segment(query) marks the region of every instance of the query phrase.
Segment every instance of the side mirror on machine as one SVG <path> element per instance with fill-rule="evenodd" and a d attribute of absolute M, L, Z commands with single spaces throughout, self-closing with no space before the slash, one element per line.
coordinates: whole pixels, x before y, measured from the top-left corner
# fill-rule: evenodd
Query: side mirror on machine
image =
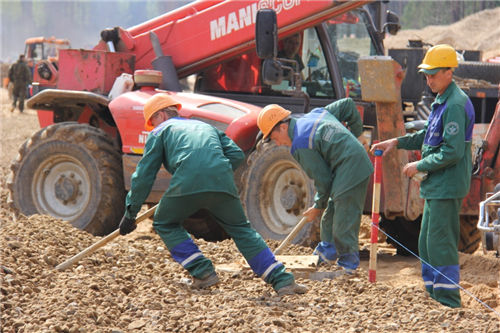
<path fill-rule="evenodd" d="M 261 9 L 257 12 L 256 23 L 256 29 L 255 33 L 256 43 L 256 49 L 258 57 L 262 59 L 269 59 L 277 57 L 277 44 L 278 46 L 277 37 L 278 37 L 277 30 L 277 21 L 276 12 L 271 9 Z"/>
<path fill-rule="evenodd" d="M 386 13 L 386 23 L 384 24 L 384 28 L 388 33 L 392 35 L 396 35 L 399 30 L 400 30 L 401 26 L 399 22 L 399 17 L 393 12 L 389 10 Z"/>
<path fill-rule="evenodd" d="M 281 84 L 283 77 L 283 70 L 282 66 L 280 62 L 274 59 L 265 59 L 262 64 L 263 82 L 269 85 L 277 85 Z"/>
<path fill-rule="evenodd" d="M 284 73 L 282 65 L 276 58 L 278 53 L 277 48 L 278 44 L 277 21 L 276 11 L 269 9 L 261 9 L 257 11 L 256 22 L 256 28 L 255 32 L 256 46 L 256 51 L 259 58 L 264 59 L 262 63 L 262 74 L 263 82 L 268 85 L 278 85 L 282 82 Z"/>
<path fill-rule="evenodd" d="M 304 113 L 308 112 L 309 108 L 309 95 L 301 89 L 302 85 L 300 73 L 293 68 L 282 64 L 283 59 L 277 60 L 278 50 L 278 41 L 277 16 L 275 11 L 271 9 L 261 9 L 257 11 L 256 22 L 255 38 L 256 42 L 256 52 L 259 58 L 264 59 L 262 63 L 262 79 L 264 84 L 271 86 L 281 84 L 284 77 L 284 68 L 287 68 L 293 75 L 287 75 L 291 81 L 291 90 L 280 90 L 281 94 L 291 96 L 304 98 Z M 289 62 L 297 62 L 294 60 L 289 60 Z"/>

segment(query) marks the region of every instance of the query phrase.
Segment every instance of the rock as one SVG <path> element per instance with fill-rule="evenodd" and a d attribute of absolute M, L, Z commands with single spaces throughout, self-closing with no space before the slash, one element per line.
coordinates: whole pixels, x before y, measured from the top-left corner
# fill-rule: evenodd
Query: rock
<path fill-rule="evenodd" d="M 5 266 L 1 265 L 0 264 L 0 269 L 6 274 L 13 274 L 14 272 L 9 268 Z"/>
<path fill-rule="evenodd" d="M 12 249 L 18 249 L 22 247 L 22 243 L 17 241 L 10 241 L 12 242 L 8 242 L 7 245 L 9 247 Z"/>
<path fill-rule="evenodd" d="M 178 312 L 171 313 L 169 317 L 174 320 L 177 320 L 184 316 L 185 314 L 182 312 L 176 311 Z"/>
<path fill-rule="evenodd" d="M 16 321 L 13 325 L 13 327 L 17 330 L 24 326 L 25 326 L 25 322 L 20 320 L 21 321 Z"/>
<path fill-rule="evenodd" d="M 45 260 L 50 257 L 59 263 L 100 239 L 73 227 L 64 221 L 40 215 L 31 218 L 20 217 L 16 223 L 2 220 L 0 252 L 0 305 L 4 332 L 68 332 L 72 333 L 179 332 L 442 332 L 499 332 L 494 322 L 497 318 L 491 315 L 479 304 L 465 296 L 463 309 L 448 309 L 427 296 L 423 290 L 418 262 L 392 255 L 386 263 L 383 256 L 379 257 L 378 281 L 373 285 L 366 280 L 367 273 L 362 266 L 357 277 L 318 281 L 297 278 L 309 287 L 309 293 L 302 295 L 291 295 L 279 298 L 270 286 L 248 269 L 236 273 L 220 272 L 221 284 L 205 290 L 192 290 L 179 282 L 189 276 L 183 268 L 173 260 L 167 250 L 159 253 L 164 244 L 156 234 L 138 239 L 133 234 L 119 237 L 104 249 L 97 251 L 66 271 L 57 272 Z M 470 284 L 469 291 L 488 303 L 499 295 L 497 284 L 488 281 L 496 281 L 500 267 L 497 258 L 480 253 L 464 257 L 461 278 L 463 282 Z M 216 263 L 236 262 L 242 258 L 231 240 L 214 243 L 196 240 L 201 250 Z M 291 244 L 286 253 L 295 255 L 310 254 L 311 249 Z M 400 266 L 407 268 L 406 273 L 389 275 L 386 270 L 396 271 Z M 19 242 L 20 248 L 7 247 L 7 242 Z M 0 194 L 6 203 L 7 196 L 0 186 Z M 280 243 L 268 241 L 275 248 Z M 367 265 L 367 261 L 362 259 L 361 266 Z"/>

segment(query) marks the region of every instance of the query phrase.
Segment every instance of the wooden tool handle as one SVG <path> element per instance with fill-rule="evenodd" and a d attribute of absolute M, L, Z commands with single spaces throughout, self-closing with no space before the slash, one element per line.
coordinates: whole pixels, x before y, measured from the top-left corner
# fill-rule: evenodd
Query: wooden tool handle
<path fill-rule="evenodd" d="M 110 242 L 120 235 L 119 229 L 116 230 L 100 240 L 69 259 L 55 267 L 57 270 L 61 271 L 69 267 L 81 259 L 89 255 L 94 252 L 98 249 Z M 154 206 L 136 218 L 135 222 L 138 224 L 152 215 L 153 215 L 157 207 L 157 205 Z"/>
<path fill-rule="evenodd" d="M 298 233 L 303 227 L 305 224 L 309 223 L 307 217 L 303 217 L 300 221 L 293 229 L 290 233 L 282 242 L 274 252 L 274 256 L 280 254 L 283 249 L 295 238 Z"/>

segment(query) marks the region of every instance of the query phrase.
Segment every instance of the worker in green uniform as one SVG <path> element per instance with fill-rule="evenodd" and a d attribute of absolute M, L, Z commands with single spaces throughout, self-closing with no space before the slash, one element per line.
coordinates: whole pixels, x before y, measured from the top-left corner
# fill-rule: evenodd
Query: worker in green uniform
<path fill-rule="evenodd" d="M 257 123 L 265 139 L 269 137 L 277 144 L 291 147 L 291 153 L 310 178 L 314 180 L 316 191 L 314 205 L 303 212 L 310 222 L 322 214 L 320 226 L 320 241 L 313 253 L 319 255 L 320 261 L 330 264 L 337 262 L 338 266 L 347 273 L 352 273 L 359 265 L 359 248 L 358 241 L 361 215 L 363 210 L 367 188 L 373 168 L 367 153 L 356 137 L 360 136 L 362 129 L 361 119 L 352 99 L 346 98 L 335 102 L 323 108 L 316 108 L 298 119 L 290 117 L 291 112 L 275 104 L 268 105 L 259 114 Z M 347 127 L 351 128 L 352 134 Z"/>
<path fill-rule="evenodd" d="M 296 283 L 292 274 L 285 271 L 284 265 L 276 259 L 262 238 L 251 226 L 245 215 L 235 186 L 233 172 L 244 159 L 244 154 L 237 145 L 222 132 L 212 126 L 200 121 L 180 118 L 177 112 L 182 106 L 166 93 L 159 93 L 148 99 L 144 107 L 144 114 L 147 130 L 152 130 L 147 139 L 144 153 L 131 179 L 131 188 L 126 198 L 126 211 L 120 223 L 120 234 L 127 234 L 135 229 L 135 218 L 152 187 L 158 171 L 162 164 L 172 176 L 169 186 L 161 199 L 155 212 L 153 226 L 166 245 L 173 258 L 185 268 L 193 278 L 191 287 L 199 289 L 215 285 L 219 280 L 211 261 L 204 256 L 182 225 L 183 221 L 201 209 L 206 209 L 234 241 L 254 272 L 272 285 L 279 295 L 303 293 L 307 291 L 306 287 Z"/>
<path fill-rule="evenodd" d="M 18 104 L 19 111 L 23 113 L 24 107 L 24 102 L 26 95 L 26 91 L 27 87 L 31 82 L 31 72 L 27 64 L 24 60 L 25 56 L 21 54 L 17 62 L 12 65 L 9 69 L 8 74 L 9 79 L 13 84 L 13 103 L 10 111 L 13 112 Z"/>
<path fill-rule="evenodd" d="M 475 116 L 473 106 L 469 98 L 453 81 L 453 70 L 458 64 L 455 50 L 450 45 L 435 45 L 427 51 L 422 63 L 418 67 L 425 76 L 429 87 L 437 95 L 425 128 L 415 133 L 387 140 L 372 146 L 372 151 L 379 149 L 384 151 L 384 155 L 393 148 L 422 151 L 422 160 L 409 163 L 402 170 L 409 178 L 420 172 L 427 173 L 427 177 L 420 183 L 420 194 L 425 200 L 418 246 L 421 259 L 422 275 L 426 289 L 434 299 L 449 307 L 461 307 L 461 301 L 458 285 L 459 281 L 459 267 L 458 244 L 460 232 L 460 222 L 459 213 L 463 199 L 469 191 L 472 165 L 471 158 L 471 145 Z"/>

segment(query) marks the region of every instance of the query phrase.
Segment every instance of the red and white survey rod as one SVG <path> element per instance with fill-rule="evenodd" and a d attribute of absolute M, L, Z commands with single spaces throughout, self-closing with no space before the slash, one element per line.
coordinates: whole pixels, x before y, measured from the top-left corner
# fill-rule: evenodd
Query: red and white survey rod
<path fill-rule="evenodd" d="M 374 155 L 375 155 L 374 164 L 374 180 L 373 185 L 372 208 L 371 242 L 370 250 L 369 271 L 369 282 L 375 282 L 376 280 L 377 249 L 378 243 L 378 234 L 380 201 L 381 186 L 382 172 L 382 158 L 383 150 L 375 150 Z"/>

